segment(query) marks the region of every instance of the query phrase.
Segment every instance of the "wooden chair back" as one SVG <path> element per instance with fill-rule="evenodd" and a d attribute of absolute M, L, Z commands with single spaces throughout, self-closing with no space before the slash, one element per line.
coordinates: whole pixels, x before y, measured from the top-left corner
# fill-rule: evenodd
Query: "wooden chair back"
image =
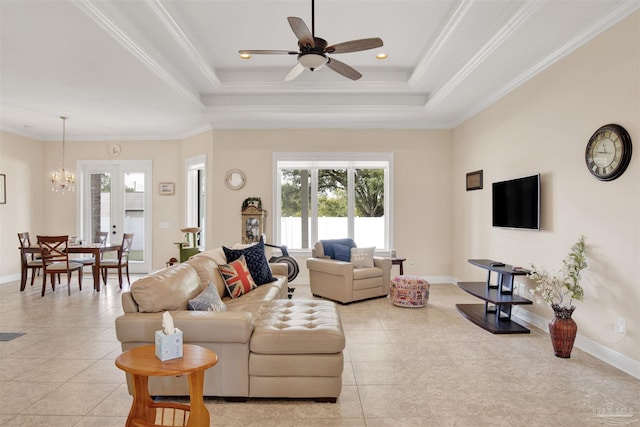
<path fill-rule="evenodd" d="M 97 231 L 95 235 L 94 243 L 99 243 L 103 245 L 106 245 L 108 236 L 108 232 Z"/>
<path fill-rule="evenodd" d="M 129 254 L 132 246 L 132 242 L 134 235 L 133 233 L 124 233 L 120 252 L 120 260 L 122 264 L 128 264 Z"/>
<path fill-rule="evenodd" d="M 69 267 L 69 259 L 67 250 L 68 246 L 68 235 L 63 236 L 36 236 L 41 249 L 41 254 L 43 261 L 43 267 L 57 262 L 62 262 L 67 264 L 67 270 Z"/>

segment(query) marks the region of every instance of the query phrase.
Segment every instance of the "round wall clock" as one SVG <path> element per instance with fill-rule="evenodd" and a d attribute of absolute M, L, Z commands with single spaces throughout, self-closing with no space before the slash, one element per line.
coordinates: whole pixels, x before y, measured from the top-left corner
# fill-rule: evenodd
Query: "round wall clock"
<path fill-rule="evenodd" d="M 616 124 L 608 124 L 601 127 L 592 135 L 587 144 L 585 152 L 585 158 L 586 164 L 590 172 L 598 179 L 604 181 L 611 181 L 621 176 L 624 172 L 629 164 L 632 153 L 632 144 L 631 139 L 628 133 L 623 127 Z"/>
<path fill-rule="evenodd" d="M 245 184 L 246 178 L 245 174 L 241 171 L 237 169 L 234 169 L 227 172 L 225 176 L 225 183 L 227 187 L 233 190 L 238 190 L 242 188 Z"/>
<path fill-rule="evenodd" d="M 109 151 L 112 156 L 119 156 L 121 152 L 121 148 L 120 145 L 116 144 L 112 144 L 109 148 Z"/>

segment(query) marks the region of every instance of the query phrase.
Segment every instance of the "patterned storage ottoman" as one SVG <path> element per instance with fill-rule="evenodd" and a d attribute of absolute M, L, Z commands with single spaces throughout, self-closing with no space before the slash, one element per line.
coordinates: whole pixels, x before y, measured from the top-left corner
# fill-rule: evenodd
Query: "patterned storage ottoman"
<path fill-rule="evenodd" d="M 393 278 L 390 285 L 389 300 L 395 305 L 405 307 L 424 307 L 428 301 L 429 295 L 429 284 L 423 277 L 402 275 Z"/>

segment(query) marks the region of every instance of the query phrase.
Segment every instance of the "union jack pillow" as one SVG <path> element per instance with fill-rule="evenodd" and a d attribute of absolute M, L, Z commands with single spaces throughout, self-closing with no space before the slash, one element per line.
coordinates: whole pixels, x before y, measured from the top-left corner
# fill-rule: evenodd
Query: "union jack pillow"
<path fill-rule="evenodd" d="M 220 265 L 219 270 L 225 282 L 226 287 L 231 297 L 232 298 L 236 298 L 256 288 L 257 287 L 248 269 L 244 256 L 241 256 L 236 260 L 228 264 Z"/>

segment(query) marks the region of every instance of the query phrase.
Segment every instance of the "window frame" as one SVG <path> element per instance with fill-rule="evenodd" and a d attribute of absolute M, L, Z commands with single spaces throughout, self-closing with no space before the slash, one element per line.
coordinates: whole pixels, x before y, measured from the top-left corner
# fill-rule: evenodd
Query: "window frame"
<path fill-rule="evenodd" d="M 273 183 L 273 202 L 274 212 L 272 216 L 273 244 L 280 245 L 282 200 L 281 187 L 281 169 L 311 169 L 311 187 L 317 191 L 311 191 L 310 204 L 311 228 L 309 245 L 311 246 L 318 241 L 318 196 L 317 192 L 318 180 L 317 170 L 331 168 L 346 168 L 348 179 L 348 231 L 349 237 L 354 237 L 355 191 L 354 187 L 355 181 L 354 170 L 381 167 L 386 170 L 384 182 L 384 192 L 385 248 L 376 248 L 376 254 L 389 254 L 393 245 L 393 165 L 393 152 L 284 152 L 282 153 L 273 153 L 272 159 Z M 288 248 L 289 253 L 296 255 L 310 255 L 311 248 L 306 249 Z"/>

